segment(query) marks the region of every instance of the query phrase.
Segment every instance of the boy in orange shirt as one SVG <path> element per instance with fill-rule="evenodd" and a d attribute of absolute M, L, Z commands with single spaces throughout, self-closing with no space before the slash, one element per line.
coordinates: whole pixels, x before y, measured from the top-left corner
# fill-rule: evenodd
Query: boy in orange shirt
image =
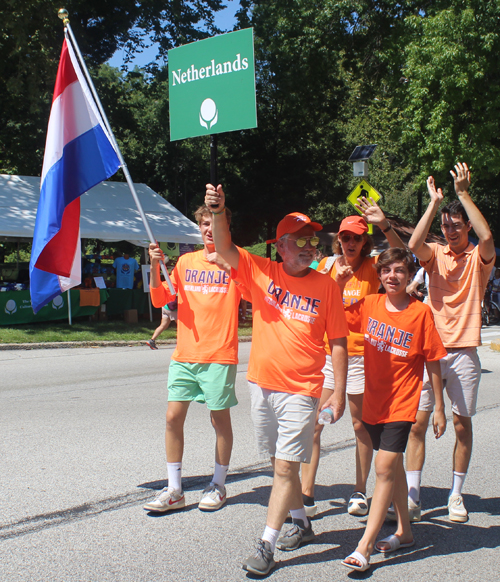
<path fill-rule="evenodd" d="M 369 559 L 374 547 L 378 552 L 388 553 L 414 544 L 409 518 L 407 502 L 408 491 L 403 463 L 403 457 L 411 427 L 416 418 L 425 362 L 432 385 L 436 401 L 433 423 L 436 439 L 443 435 L 446 425 L 440 367 L 439 361 L 446 353 L 436 329 L 430 308 L 408 295 L 406 289 L 416 269 L 411 253 L 405 249 L 391 248 L 380 255 L 375 269 L 387 294 L 370 295 L 345 309 L 350 331 L 364 334 L 365 348 L 365 374 L 366 384 L 363 403 L 362 420 L 378 453 L 375 460 L 376 482 L 366 529 L 355 551 L 341 563 L 352 570 L 364 571 L 369 568 Z M 398 521 L 396 533 L 374 544 L 383 522 L 392 499 Z M 337 281 L 342 289 L 342 272 L 338 273 Z"/>
<path fill-rule="evenodd" d="M 216 254 L 212 236 L 212 214 L 206 206 L 202 206 L 195 212 L 205 249 L 181 255 L 170 277 L 178 298 L 178 321 L 177 346 L 172 356 L 168 376 L 168 401 L 165 442 L 167 461 L 168 486 L 158 493 L 152 501 L 144 505 L 144 509 L 154 512 L 164 512 L 185 507 L 185 499 L 181 481 L 182 463 L 184 448 L 184 424 L 190 403 L 194 401 L 207 404 L 216 434 L 216 453 L 214 477 L 202 494 L 198 507 L 205 511 L 215 511 L 222 507 L 227 500 L 225 484 L 233 442 L 230 408 L 237 404 L 235 386 L 238 350 L 238 308 L 242 290 L 229 277 L 229 266 Z M 170 294 L 167 284 L 160 281 L 160 264 L 164 255 L 157 245 L 151 244 L 149 250 L 151 262 L 151 298 L 155 307 L 161 307 L 176 298 Z M 231 217 L 229 212 L 226 216 L 228 225 Z"/>

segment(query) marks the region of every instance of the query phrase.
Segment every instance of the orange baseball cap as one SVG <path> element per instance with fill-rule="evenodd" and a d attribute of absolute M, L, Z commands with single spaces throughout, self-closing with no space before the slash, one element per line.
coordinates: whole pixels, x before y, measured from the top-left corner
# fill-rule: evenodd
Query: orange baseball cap
<path fill-rule="evenodd" d="M 316 231 L 322 230 L 323 227 L 318 223 L 311 221 L 307 215 L 298 212 L 297 212 L 286 215 L 278 224 L 276 234 L 276 238 L 265 242 L 268 244 L 274 243 L 284 235 L 293 233 L 299 230 L 303 227 L 309 225 Z"/>
<path fill-rule="evenodd" d="M 344 231 L 348 231 L 357 234 L 363 234 L 368 231 L 368 226 L 366 221 L 360 216 L 353 215 L 345 218 L 341 223 L 338 233 L 339 234 Z"/>

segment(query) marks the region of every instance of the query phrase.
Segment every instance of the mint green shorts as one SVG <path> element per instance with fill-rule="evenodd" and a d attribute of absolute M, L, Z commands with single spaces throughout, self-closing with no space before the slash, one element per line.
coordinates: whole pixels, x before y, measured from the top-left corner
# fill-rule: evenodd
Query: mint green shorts
<path fill-rule="evenodd" d="M 237 364 L 197 363 L 185 363 L 172 360 L 169 367 L 168 378 L 168 401 L 193 401 L 207 404 L 208 410 L 224 410 L 234 406 L 238 403 L 235 393 L 235 384 L 237 369 Z"/>

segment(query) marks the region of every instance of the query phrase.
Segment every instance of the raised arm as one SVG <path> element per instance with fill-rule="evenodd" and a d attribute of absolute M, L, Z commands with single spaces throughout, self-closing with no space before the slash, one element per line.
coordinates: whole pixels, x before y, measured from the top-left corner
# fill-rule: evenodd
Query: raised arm
<path fill-rule="evenodd" d="M 443 199 L 443 194 L 441 188 L 436 189 L 434 178 L 430 175 L 427 180 L 427 184 L 429 195 L 431 199 L 429 204 L 424 214 L 417 225 L 409 241 L 408 246 L 411 251 L 419 260 L 428 261 L 432 258 L 432 250 L 425 241 L 436 213 Z"/>
<path fill-rule="evenodd" d="M 398 235 L 393 229 L 391 224 L 385 216 L 382 210 L 373 199 L 363 197 L 358 199 L 356 207 L 362 214 L 363 218 L 369 223 L 377 225 L 386 237 L 390 247 L 405 248 L 404 244 Z"/>
<path fill-rule="evenodd" d="M 455 173 L 452 169 L 450 172 L 454 180 L 455 191 L 466 212 L 472 227 L 479 240 L 478 246 L 481 257 L 485 263 L 489 263 L 496 255 L 494 241 L 490 229 L 486 220 L 472 200 L 468 192 L 470 184 L 470 173 L 467 164 L 458 162 L 455 166 Z"/>
<path fill-rule="evenodd" d="M 231 236 L 228 223 L 225 214 L 225 195 L 220 184 L 216 188 L 211 184 L 207 184 L 206 189 L 205 204 L 211 209 L 213 217 L 212 228 L 212 234 L 216 250 L 220 257 L 225 261 L 233 268 L 237 270 L 239 263 L 239 252 L 231 240 Z"/>

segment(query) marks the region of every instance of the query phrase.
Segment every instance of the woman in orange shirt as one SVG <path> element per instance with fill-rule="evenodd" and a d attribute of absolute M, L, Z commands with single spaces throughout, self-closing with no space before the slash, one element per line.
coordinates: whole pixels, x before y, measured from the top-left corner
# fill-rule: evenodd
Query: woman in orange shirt
<path fill-rule="evenodd" d="M 370 199 L 360 198 L 356 206 L 363 216 L 349 216 L 342 221 L 336 238 L 332 246 L 333 253 L 338 256 L 328 274 L 335 280 L 339 271 L 352 275 L 343 288 L 343 302 L 345 308 L 366 296 L 378 292 L 380 283 L 375 269 L 376 257 L 369 256 L 373 247 L 373 242 L 368 232 L 367 222 L 377 225 L 385 235 L 390 246 L 404 248 L 404 244 L 396 233 L 378 205 Z M 351 515 L 362 516 L 368 514 L 368 500 L 366 494 L 366 484 L 370 470 L 373 453 L 371 440 L 361 421 L 361 416 L 365 381 L 364 374 L 364 338 L 362 333 L 351 333 L 348 337 L 348 357 L 349 363 L 347 383 L 347 393 L 356 441 L 356 484 L 348 504 L 348 511 Z M 314 485 L 320 457 L 320 441 L 323 425 L 316 424 L 311 464 L 302 464 L 302 493 L 307 516 L 315 516 L 317 509 L 314 500 Z M 323 373 L 325 377 L 319 411 L 334 389 L 333 370 L 328 358 Z M 316 270 L 328 273 L 328 258 L 322 260 Z M 325 349 L 329 354 L 329 348 L 326 342 Z"/>

